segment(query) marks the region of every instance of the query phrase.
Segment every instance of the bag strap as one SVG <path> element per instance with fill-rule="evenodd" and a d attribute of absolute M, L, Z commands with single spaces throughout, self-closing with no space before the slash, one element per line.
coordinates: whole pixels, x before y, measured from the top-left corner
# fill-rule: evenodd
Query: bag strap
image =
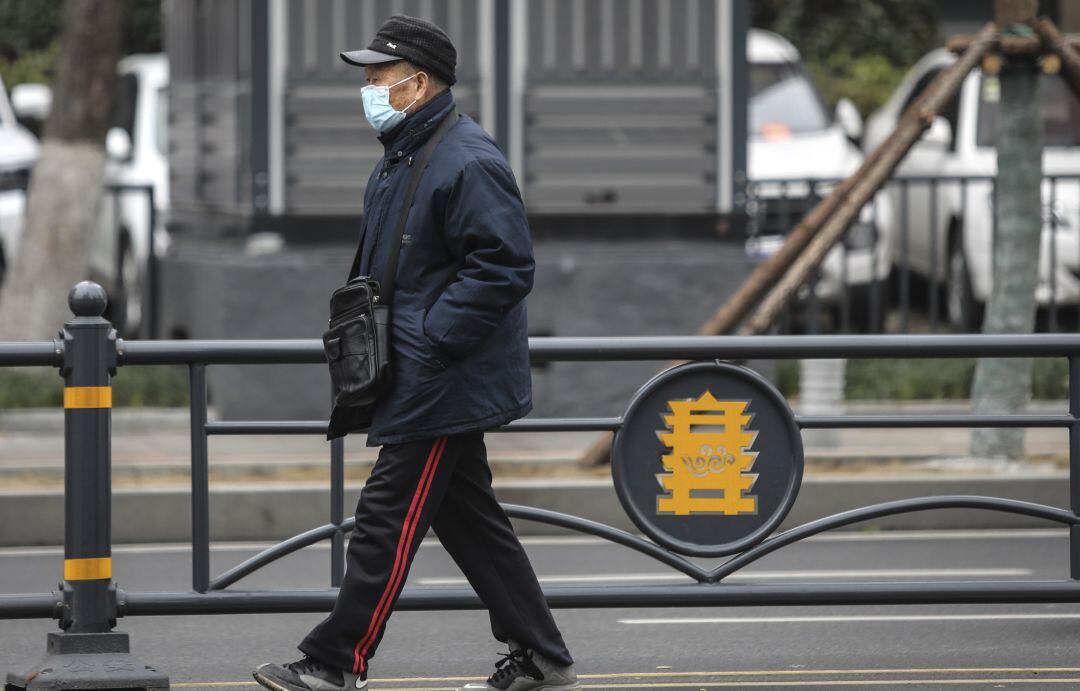
<path fill-rule="evenodd" d="M 347 278 L 346 283 L 350 282 L 359 275 L 359 271 L 361 260 L 363 246 L 366 235 L 366 213 L 365 216 L 365 226 L 363 232 L 361 233 L 357 249 L 354 256 Z"/>
<path fill-rule="evenodd" d="M 392 300 L 398 260 L 403 233 L 412 204 L 421 179 L 434 150 L 446 133 L 457 121 L 460 116 L 455 105 L 443 119 L 417 155 L 410 158 L 412 173 L 404 198 L 401 214 L 392 237 L 391 252 L 379 290 L 379 301 L 383 304 L 390 304 Z M 365 226 L 364 233 L 360 240 L 348 277 L 348 282 L 358 277 L 364 241 L 368 230 Z"/>

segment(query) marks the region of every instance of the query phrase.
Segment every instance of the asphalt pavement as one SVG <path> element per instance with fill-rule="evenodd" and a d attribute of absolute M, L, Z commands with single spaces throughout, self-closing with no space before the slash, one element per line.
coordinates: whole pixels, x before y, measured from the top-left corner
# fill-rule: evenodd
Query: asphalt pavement
<path fill-rule="evenodd" d="M 1049 605 L 708 608 L 558 610 L 555 614 L 578 665 L 584 688 L 1006 688 L 1080 688 L 1080 604 Z M 1055 579 L 1067 577 L 1067 533 L 1058 529 L 1015 531 L 848 532 L 820 536 L 770 555 L 739 576 L 739 582 L 810 582 Z M 154 617 L 121 620 L 120 629 L 130 633 L 134 654 L 168 673 L 174 686 L 181 689 L 252 688 L 250 670 L 261 661 L 287 661 L 298 657 L 294 645 L 323 615 L 278 615 Z M 500 646 L 491 639 L 483 612 L 395 613 L 373 665 L 372 689 L 448 689 L 490 673 Z M 644 556 L 586 537 L 524 539 L 541 580 L 552 585 L 645 582 L 660 586 L 687 580 Z M 187 590 L 190 586 L 190 555 L 185 545 L 119 545 L 114 552 L 114 579 L 127 591 Z M 0 549 L 0 593 L 49 591 L 61 573 L 62 551 L 58 547 Z M 323 588 L 329 584 L 329 549 L 323 544 L 284 559 L 236 584 L 232 589 Z M 45 634 L 56 626 L 50 621 L 0 621 L 0 674 L 38 659 L 44 651 Z M 435 540 L 422 546 L 408 581 L 410 587 L 459 586 L 462 575 Z M 259 550 L 259 544 L 216 544 L 212 552 L 212 571 L 216 574 Z"/>

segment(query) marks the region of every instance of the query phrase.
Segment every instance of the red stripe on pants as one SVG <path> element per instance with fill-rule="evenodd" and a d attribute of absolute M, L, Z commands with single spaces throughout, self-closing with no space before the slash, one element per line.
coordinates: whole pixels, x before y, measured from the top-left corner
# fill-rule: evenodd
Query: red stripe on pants
<path fill-rule="evenodd" d="M 430 452 L 404 523 L 397 547 L 394 565 L 389 579 L 373 615 L 367 631 L 354 650 L 353 674 L 364 672 L 366 656 L 370 648 L 390 611 L 390 604 L 404 576 L 408 559 L 408 551 L 437 467 L 447 440 L 445 436 L 435 441 Z"/>

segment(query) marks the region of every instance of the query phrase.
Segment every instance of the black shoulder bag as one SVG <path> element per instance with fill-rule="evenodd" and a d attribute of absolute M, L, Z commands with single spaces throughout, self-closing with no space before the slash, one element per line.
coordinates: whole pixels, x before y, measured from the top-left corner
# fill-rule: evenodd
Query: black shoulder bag
<path fill-rule="evenodd" d="M 403 202 L 402 211 L 393 235 L 389 259 L 381 283 L 373 277 L 358 275 L 365 238 L 361 238 L 345 285 L 334 291 L 331 297 L 329 327 L 323 334 L 324 349 L 329 367 L 334 404 L 327 438 L 332 439 L 369 425 L 376 401 L 391 385 L 391 357 L 390 336 L 391 308 L 397 266 L 403 232 L 421 178 L 434 150 L 445 134 L 459 120 L 456 106 L 441 122 L 416 157 L 410 159 L 412 173 Z"/>

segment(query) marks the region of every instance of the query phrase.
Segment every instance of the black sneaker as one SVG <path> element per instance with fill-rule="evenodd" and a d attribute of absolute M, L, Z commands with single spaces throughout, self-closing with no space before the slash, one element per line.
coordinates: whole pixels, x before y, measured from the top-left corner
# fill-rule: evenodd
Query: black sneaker
<path fill-rule="evenodd" d="M 496 662 L 496 672 L 490 676 L 486 682 L 476 682 L 465 685 L 459 691 L 497 690 L 502 691 L 568 691 L 579 688 L 577 676 L 572 666 L 561 666 L 537 653 L 519 647 L 511 642 L 511 651 Z"/>
<path fill-rule="evenodd" d="M 327 666 L 311 657 L 306 656 L 301 660 L 283 665 L 268 663 L 259 666 L 253 673 L 254 680 L 271 691 L 344 691 L 348 689 L 367 689 L 367 676 L 366 671 L 360 674 L 355 674 Z"/>

